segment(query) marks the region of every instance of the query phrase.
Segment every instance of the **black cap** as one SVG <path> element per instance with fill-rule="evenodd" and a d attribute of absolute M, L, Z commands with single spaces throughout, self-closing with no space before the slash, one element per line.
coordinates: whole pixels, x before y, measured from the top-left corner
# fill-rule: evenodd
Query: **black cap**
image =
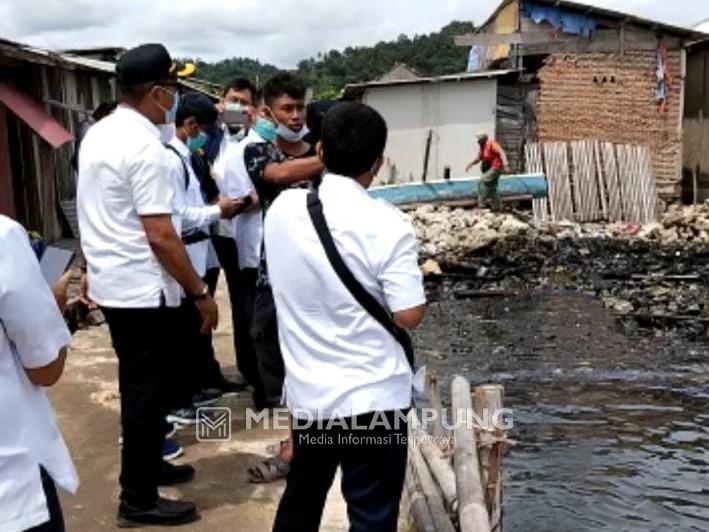
<path fill-rule="evenodd" d="M 167 49 L 161 44 L 144 44 L 123 53 L 116 66 L 116 71 L 118 84 L 125 87 L 132 87 L 152 82 L 159 82 L 176 78 L 177 74 L 177 69 Z"/>
<path fill-rule="evenodd" d="M 177 114 L 185 117 L 194 116 L 199 125 L 210 125 L 218 119 L 218 112 L 213 102 L 207 97 L 199 93 L 191 92 L 186 94 L 181 98 Z"/>

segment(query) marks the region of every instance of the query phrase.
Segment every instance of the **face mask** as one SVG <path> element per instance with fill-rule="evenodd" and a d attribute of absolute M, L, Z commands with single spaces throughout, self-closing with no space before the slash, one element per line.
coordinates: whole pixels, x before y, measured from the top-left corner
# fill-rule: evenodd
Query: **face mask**
<path fill-rule="evenodd" d="M 229 111 L 240 112 L 244 110 L 244 108 L 240 103 L 236 102 L 228 102 L 224 104 L 224 109 L 225 111 Z"/>
<path fill-rule="evenodd" d="M 277 135 L 277 129 L 275 125 L 271 122 L 261 117 L 259 117 L 253 127 L 254 131 L 262 138 L 268 142 L 275 142 Z"/>
<path fill-rule="evenodd" d="M 277 128 L 277 136 L 287 142 L 292 143 L 300 142 L 309 132 L 309 130 L 305 124 L 300 131 L 296 132 L 281 124 L 279 124 Z"/>
<path fill-rule="evenodd" d="M 175 122 L 180 99 L 179 93 L 175 91 L 172 95 L 173 100 L 172 107 L 164 111 L 165 114 L 164 119 L 164 124 L 169 124 Z M 158 104 L 162 109 L 162 107 L 158 102 Z"/>
<path fill-rule="evenodd" d="M 188 138 L 187 145 L 188 149 L 192 152 L 196 152 L 202 148 L 203 148 L 207 141 L 208 141 L 208 137 L 206 133 L 200 132 L 198 136 Z"/>

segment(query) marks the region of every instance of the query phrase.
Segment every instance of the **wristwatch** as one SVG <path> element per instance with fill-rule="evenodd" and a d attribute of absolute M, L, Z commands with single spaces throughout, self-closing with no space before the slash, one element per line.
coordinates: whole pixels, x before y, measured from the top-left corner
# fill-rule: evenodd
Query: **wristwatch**
<path fill-rule="evenodd" d="M 187 299 L 194 301 L 201 301 L 206 300 L 209 295 L 209 290 L 208 286 L 204 283 L 202 290 L 197 294 L 187 294 Z"/>

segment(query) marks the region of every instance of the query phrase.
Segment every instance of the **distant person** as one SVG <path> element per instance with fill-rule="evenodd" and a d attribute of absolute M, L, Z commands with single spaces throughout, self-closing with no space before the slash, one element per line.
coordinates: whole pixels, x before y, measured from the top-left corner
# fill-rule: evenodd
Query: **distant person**
<path fill-rule="evenodd" d="M 325 100 L 320 101 L 315 101 L 308 104 L 306 110 L 306 124 L 309 130 L 309 131 L 304 140 L 314 146 L 321 140 L 322 132 L 322 122 L 327 112 L 340 103 L 339 101 Z"/>
<path fill-rule="evenodd" d="M 71 159 L 71 163 L 75 171 L 78 171 L 78 156 L 81 142 L 90 128 L 90 127 L 112 113 L 116 108 L 119 102 L 115 101 L 110 101 L 108 102 L 104 102 L 98 105 L 89 118 L 83 120 L 79 125 L 79 129 L 76 140 L 75 149 Z"/>
<path fill-rule="evenodd" d="M 407 461 L 406 416 L 411 402 L 412 372 L 406 353 L 393 335 L 358 303 L 334 269 L 319 238 L 309 211 L 309 204 L 320 204 L 335 247 L 349 272 L 401 329 L 415 329 L 423 319 L 425 299 L 422 278 L 418 265 L 417 240 L 410 220 L 394 207 L 370 197 L 367 190 L 382 165 L 387 133 L 385 121 L 375 110 L 360 103 L 342 103 L 327 113 L 323 122 L 321 153 L 327 171 L 318 191 L 292 190 L 281 193 L 269 210 L 265 223 L 265 243 L 268 271 L 277 310 L 281 345 L 286 371 L 284 391 L 287 404 L 294 416 L 293 459 L 273 528 L 274 532 L 313 532 L 319 529 L 324 504 L 338 467 L 342 470 L 341 486 L 353 532 L 396 532 Z M 349 438 L 372 438 L 357 443 Z M 321 421 L 321 427 L 307 420 Z M 338 421 L 328 430 L 329 421 Z"/>
<path fill-rule="evenodd" d="M 4 216 L 0 216 L 0 525 L 2 532 L 62 532 L 66 529 L 55 485 L 73 494 L 77 490 L 78 480 L 74 466 L 53 418 L 52 408 L 43 388 L 55 385 L 61 377 L 71 337 L 62 315 L 66 309 L 66 290 L 70 275 L 63 276 L 50 291 L 41 271 L 27 234 L 17 223 Z"/>
<path fill-rule="evenodd" d="M 202 319 L 202 330 L 205 334 L 218 325 L 218 310 L 207 286 L 193 267 L 181 239 L 181 220 L 174 207 L 174 194 L 167 151 L 163 143 L 168 141 L 179 105 L 176 67 L 163 45 L 145 44 L 126 52 L 117 63 L 116 74 L 122 96 L 121 103 L 113 113 L 90 129 L 84 140 L 80 159 L 77 205 L 82 247 L 87 265 L 89 296 L 101 309 L 106 318 L 119 365 L 118 371 L 123 438 L 120 481 L 121 487 L 118 523 L 121 527 L 145 525 L 175 525 L 195 521 L 198 517 L 194 503 L 169 500 L 159 496 L 158 486 L 181 484 L 192 479 L 196 471 L 189 465 L 175 466 L 162 459 L 166 430 L 166 417 L 171 395 L 173 361 L 180 337 L 174 329 L 180 318 L 179 308 L 183 295 L 194 302 Z"/>
<path fill-rule="evenodd" d="M 243 201 L 219 197 L 214 204 L 206 205 L 199 182 L 192 165 L 192 156 L 202 148 L 207 138 L 207 131 L 217 121 L 218 113 L 208 97 L 191 92 L 182 98 L 178 107 L 175 125 L 175 136 L 166 146 L 169 153 L 170 171 L 174 193 L 174 210 L 181 220 L 181 237 L 195 271 L 206 281 L 210 241 L 209 226 L 221 219 L 231 219 L 244 207 Z M 213 349 L 211 331 L 201 332 L 202 319 L 194 303 L 187 298 L 182 301 L 183 326 L 179 329 L 184 333 L 184 341 L 171 364 L 180 366 L 176 380 L 176 392 L 175 405 L 168 417 L 169 422 L 193 425 L 197 422 L 197 408 L 215 403 L 222 394 L 242 391 L 241 387 L 227 380 L 222 374 Z"/>
<path fill-rule="evenodd" d="M 466 174 L 475 165 L 482 162 L 482 170 L 483 174 L 480 180 L 478 188 L 478 205 L 484 207 L 491 205 L 493 209 L 498 210 L 502 207 L 498 189 L 499 183 L 499 179 L 503 173 L 511 173 L 506 153 L 499 144 L 485 133 L 480 133 L 477 137 L 477 141 L 479 148 L 479 153 L 475 160 L 466 167 Z"/>
<path fill-rule="evenodd" d="M 235 238 L 237 220 L 222 220 L 217 225 L 212 239 L 213 245 L 226 280 L 232 312 L 233 343 L 236 363 L 239 373 L 237 381 L 241 386 L 248 384 L 258 389 L 259 383 L 255 359 L 248 335 L 248 328 L 244 329 L 242 284 L 239 252 Z M 237 78 L 225 87 L 222 98 L 218 107 L 221 111 L 221 124 L 219 128 L 221 139 L 217 155 L 211 170 L 220 192 L 223 197 L 235 199 L 246 195 L 240 185 L 234 181 L 233 175 L 226 175 L 227 151 L 244 139 L 254 122 L 256 111 L 254 105 L 257 95 L 256 87 L 247 79 Z M 238 124 L 225 122 L 225 118 L 237 117 L 241 119 Z"/>

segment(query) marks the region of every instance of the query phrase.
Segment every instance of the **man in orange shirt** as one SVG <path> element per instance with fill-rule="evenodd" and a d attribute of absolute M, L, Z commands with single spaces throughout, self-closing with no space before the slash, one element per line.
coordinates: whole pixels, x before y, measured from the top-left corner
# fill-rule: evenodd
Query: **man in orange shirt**
<path fill-rule="evenodd" d="M 494 211 L 501 207 L 501 202 L 498 190 L 499 178 L 504 173 L 511 173 L 506 154 L 502 148 L 494 139 L 490 139 L 486 133 L 477 134 L 477 140 L 480 150 L 477 158 L 466 167 L 467 172 L 478 163 L 482 163 L 482 168 L 483 174 L 480 181 L 478 191 L 478 205 L 485 207 L 490 203 Z"/>

